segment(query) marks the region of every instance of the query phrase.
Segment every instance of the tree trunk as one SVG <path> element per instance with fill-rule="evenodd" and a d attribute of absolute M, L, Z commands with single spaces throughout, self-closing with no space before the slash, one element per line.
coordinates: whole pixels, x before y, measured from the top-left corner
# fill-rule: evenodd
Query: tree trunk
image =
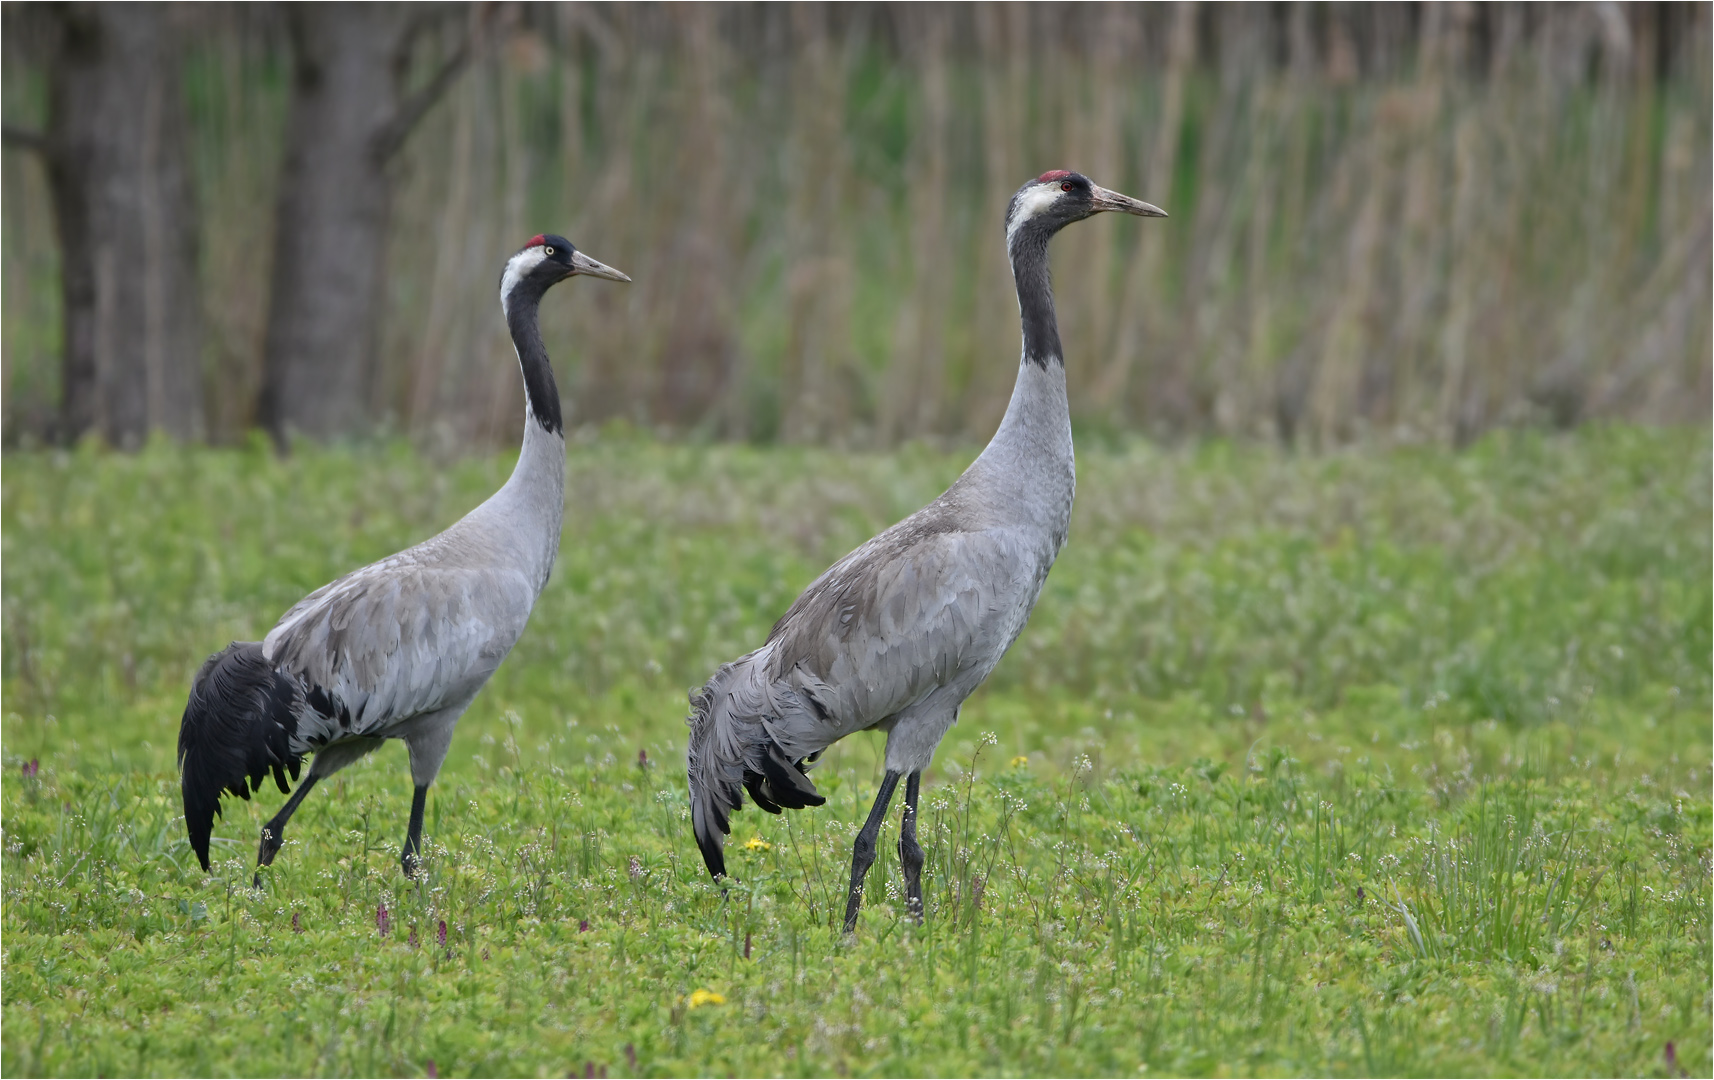
<path fill-rule="evenodd" d="M 400 4 L 295 4 L 288 9 L 295 57 L 291 107 L 278 205 L 269 315 L 265 339 L 261 419 L 283 450 L 294 433 L 325 439 L 358 431 L 367 417 L 384 291 L 386 243 L 392 188 L 387 163 L 409 130 L 462 67 L 467 50 L 461 46 L 427 85 L 407 97 L 403 85 L 416 24 L 414 11 Z"/>
<path fill-rule="evenodd" d="M 69 442 L 95 430 L 113 446 L 134 449 L 155 428 L 181 438 L 198 437 L 203 429 L 197 220 L 188 167 L 177 45 L 161 4 L 72 4 L 59 9 L 61 44 L 51 74 L 50 129 L 39 144 L 48 166 L 61 252 L 64 336 L 60 438 Z"/>

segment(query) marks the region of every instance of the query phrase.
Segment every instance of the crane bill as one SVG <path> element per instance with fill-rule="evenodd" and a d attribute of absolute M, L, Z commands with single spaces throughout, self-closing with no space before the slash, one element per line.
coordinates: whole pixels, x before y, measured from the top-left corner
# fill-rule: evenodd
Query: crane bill
<path fill-rule="evenodd" d="M 580 251 L 573 251 L 571 258 L 574 274 L 591 276 L 621 282 L 631 282 L 629 276 L 590 257 Z"/>
<path fill-rule="evenodd" d="M 1149 203 L 1097 186 L 1093 193 L 1093 204 L 1096 212 L 1118 212 L 1139 216 L 1160 217 L 1164 218 L 1169 216 L 1165 211 Z"/>

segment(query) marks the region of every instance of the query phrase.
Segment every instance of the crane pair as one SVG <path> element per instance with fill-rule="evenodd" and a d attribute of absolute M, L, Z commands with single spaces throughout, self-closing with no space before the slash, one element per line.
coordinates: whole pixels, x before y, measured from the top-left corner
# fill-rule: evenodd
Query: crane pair
<path fill-rule="evenodd" d="M 835 563 L 797 598 L 759 649 L 722 666 L 691 699 L 688 775 L 692 831 L 711 876 L 725 876 L 724 842 L 744 794 L 769 813 L 823 804 L 809 775 L 825 748 L 856 731 L 886 731 L 885 776 L 854 847 L 844 929 L 854 930 L 877 837 L 901 778 L 907 783 L 899 850 L 911 913 L 921 920 L 923 853 L 915 834 L 921 774 L 967 698 L 1018 638 L 1067 535 L 1076 482 L 1064 365 L 1051 288 L 1047 243 L 1063 226 L 1103 212 L 1165 217 L 1159 208 L 1100 187 L 1078 173 L 1055 169 L 1023 185 L 1007 206 L 1006 237 L 1020 308 L 1023 348 L 1013 395 L 998 430 L 977 459 L 940 497 Z M 261 642 L 234 643 L 208 660 L 195 678 L 181 725 L 178 753 L 188 839 L 206 871 L 213 819 L 226 792 L 248 799 L 270 773 L 284 794 L 309 754 L 309 773 L 261 834 L 257 873 L 277 855 L 286 824 L 313 785 L 393 738 L 406 742 L 415 791 L 401 862 L 407 875 L 418 868 L 426 793 L 444 761 L 456 722 L 519 638 L 555 563 L 562 523 L 565 447 L 558 391 L 538 324 L 538 306 L 549 287 L 577 275 L 629 281 L 556 235 L 539 235 L 508 260 L 499 286 L 502 307 L 524 376 L 526 417 L 522 451 L 511 477 L 496 494 L 438 536 L 324 585 L 292 607 Z"/>

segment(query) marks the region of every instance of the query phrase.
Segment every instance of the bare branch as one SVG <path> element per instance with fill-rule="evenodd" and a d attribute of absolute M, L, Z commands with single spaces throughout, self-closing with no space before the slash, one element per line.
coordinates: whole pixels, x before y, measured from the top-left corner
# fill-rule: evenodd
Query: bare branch
<path fill-rule="evenodd" d="M 426 83 L 404 99 L 392 116 L 381 128 L 375 137 L 375 151 L 381 162 L 390 159 L 400 148 L 413 129 L 456 80 L 472 58 L 477 40 L 486 37 L 485 31 L 493 18 L 494 5 L 484 5 L 454 51 Z M 422 28 L 419 24 L 406 30 L 407 39 L 415 38 Z"/>

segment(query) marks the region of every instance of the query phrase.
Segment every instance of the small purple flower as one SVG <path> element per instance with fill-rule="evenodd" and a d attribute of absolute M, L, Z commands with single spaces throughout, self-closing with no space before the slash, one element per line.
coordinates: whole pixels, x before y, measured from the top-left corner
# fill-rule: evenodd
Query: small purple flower
<path fill-rule="evenodd" d="M 438 1080 L 438 1070 L 434 1059 L 428 1059 L 425 1064 L 424 1075 L 432 1080 Z"/>
<path fill-rule="evenodd" d="M 445 920 L 443 919 L 438 921 L 437 938 L 437 946 L 444 948 L 447 942 L 447 926 Z"/>
<path fill-rule="evenodd" d="M 637 882 L 641 880 L 646 872 L 641 860 L 638 856 L 633 855 L 629 857 L 628 870 L 630 878 L 633 882 Z"/>
<path fill-rule="evenodd" d="M 388 935 L 390 928 L 390 918 L 388 910 L 384 902 L 378 905 L 376 916 L 376 923 L 380 936 L 384 937 Z"/>
<path fill-rule="evenodd" d="M 750 932 L 746 930 L 743 952 L 744 959 L 748 961 L 751 957 L 752 936 Z"/>
<path fill-rule="evenodd" d="M 29 762 L 22 766 L 22 776 L 27 779 L 32 779 L 37 776 L 39 769 L 39 760 L 33 757 Z"/>
<path fill-rule="evenodd" d="M 579 933 L 587 932 L 591 929 L 588 920 L 580 920 L 579 927 Z"/>
<path fill-rule="evenodd" d="M 646 749 L 639 748 L 638 763 L 639 768 L 647 768 L 648 764 Z"/>
<path fill-rule="evenodd" d="M 624 1052 L 630 1069 L 635 1072 L 638 1066 L 638 1058 L 633 1044 L 627 1043 L 624 1048 Z"/>
<path fill-rule="evenodd" d="M 410 930 L 408 936 L 408 945 L 413 949 L 417 948 L 419 944 L 417 929 L 414 924 Z"/>
<path fill-rule="evenodd" d="M 294 911 L 292 917 L 291 925 L 294 932 L 303 933 L 303 927 L 298 913 Z"/>

